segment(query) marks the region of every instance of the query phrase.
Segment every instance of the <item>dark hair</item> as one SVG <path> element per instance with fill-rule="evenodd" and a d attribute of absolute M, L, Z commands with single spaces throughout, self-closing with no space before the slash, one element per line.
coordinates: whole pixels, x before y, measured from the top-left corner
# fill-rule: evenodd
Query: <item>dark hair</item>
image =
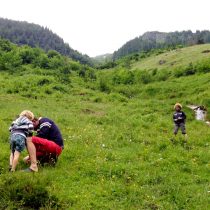
<path fill-rule="evenodd" d="M 36 117 L 35 116 L 33 120 L 34 122 L 39 120 L 40 119 Z"/>
<path fill-rule="evenodd" d="M 205 107 L 202 105 L 198 107 L 202 110 L 205 110 Z"/>

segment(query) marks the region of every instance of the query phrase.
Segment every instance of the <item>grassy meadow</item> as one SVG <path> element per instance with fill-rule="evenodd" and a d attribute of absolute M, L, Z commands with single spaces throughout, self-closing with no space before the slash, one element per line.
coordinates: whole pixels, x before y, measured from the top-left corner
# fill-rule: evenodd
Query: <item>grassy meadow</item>
<path fill-rule="evenodd" d="M 210 44 L 202 44 L 204 45 L 199 45 L 182 48 L 177 48 L 177 49 L 166 52 L 154 57 L 155 56 L 149 57 L 141 61 L 137 62 L 134 63 L 133 68 L 142 69 L 151 69 L 155 68 L 162 69 L 168 69 L 166 68 L 174 69 L 186 66 L 190 63 L 194 63 L 198 62 L 202 60 L 209 59 L 210 49 Z"/>
<path fill-rule="evenodd" d="M 97 79 L 93 81 L 79 76 L 77 72 L 72 72 L 69 76 L 70 80 L 68 84 L 57 81 L 55 76 L 38 71 L 27 64 L 21 72 L 13 73 L 4 71 L 0 72 L 0 152 L 0 209 L 149 209 L 153 210 L 160 209 L 200 209 L 204 210 L 209 208 L 209 193 L 210 189 L 209 180 L 210 165 L 209 161 L 210 155 L 209 149 L 210 129 L 204 122 L 195 121 L 193 112 L 185 106 L 191 104 L 203 104 L 209 108 L 210 104 L 210 93 L 209 89 L 210 73 L 202 73 L 180 77 L 172 77 L 164 81 L 155 81 L 144 84 L 135 83 L 126 85 L 121 82 L 117 85 L 108 81 L 118 70 L 97 71 Z M 47 165 L 40 168 L 38 173 L 25 173 L 20 170 L 28 167 L 20 160 L 17 172 L 13 173 L 8 172 L 9 146 L 8 140 L 9 136 L 8 128 L 11 122 L 23 109 L 29 109 L 39 116 L 45 116 L 54 120 L 61 129 L 65 142 L 65 148 L 55 168 Z M 172 120 L 173 106 L 177 102 L 182 103 L 187 116 L 187 123 L 188 143 L 184 145 L 184 140 L 180 132 L 173 144 L 170 140 L 173 136 L 173 124 Z M 24 152 L 22 157 L 28 153 Z"/>

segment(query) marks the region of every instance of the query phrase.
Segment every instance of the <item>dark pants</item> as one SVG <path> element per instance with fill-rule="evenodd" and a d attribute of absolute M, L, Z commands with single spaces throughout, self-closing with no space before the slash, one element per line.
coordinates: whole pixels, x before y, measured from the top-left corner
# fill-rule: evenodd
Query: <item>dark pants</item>
<path fill-rule="evenodd" d="M 186 134 L 185 123 L 178 123 L 180 124 L 175 124 L 174 129 L 174 134 L 176 135 L 178 133 L 179 127 L 181 129 L 182 133 L 182 134 Z"/>

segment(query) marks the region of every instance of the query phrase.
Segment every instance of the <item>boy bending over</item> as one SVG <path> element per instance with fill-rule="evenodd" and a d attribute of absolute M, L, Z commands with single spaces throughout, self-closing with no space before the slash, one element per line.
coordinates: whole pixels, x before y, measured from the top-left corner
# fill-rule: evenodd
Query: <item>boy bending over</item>
<path fill-rule="evenodd" d="M 33 129 L 33 125 L 32 120 L 34 119 L 34 115 L 31 111 L 25 110 L 24 111 L 20 113 L 19 117 L 14 121 L 12 123 L 9 129 L 10 133 L 11 133 L 10 138 L 10 146 L 11 150 L 10 159 L 10 171 L 15 171 L 16 167 L 17 166 L 20 154 L 24 149 L 26 145 L 26 138 L 30 136 L 32 136 Z"/>

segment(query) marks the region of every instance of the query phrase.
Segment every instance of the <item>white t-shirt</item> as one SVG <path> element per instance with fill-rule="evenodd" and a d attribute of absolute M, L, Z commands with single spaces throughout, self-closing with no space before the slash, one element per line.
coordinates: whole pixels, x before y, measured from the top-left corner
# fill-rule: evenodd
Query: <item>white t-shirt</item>
<path fill-rule="evenodd" d="M 201 120 L 204 121 L 204 116 L 205 118 L 204 111 L 199 108 L 196 110 L 196 118 L 197 120 Z"/>

